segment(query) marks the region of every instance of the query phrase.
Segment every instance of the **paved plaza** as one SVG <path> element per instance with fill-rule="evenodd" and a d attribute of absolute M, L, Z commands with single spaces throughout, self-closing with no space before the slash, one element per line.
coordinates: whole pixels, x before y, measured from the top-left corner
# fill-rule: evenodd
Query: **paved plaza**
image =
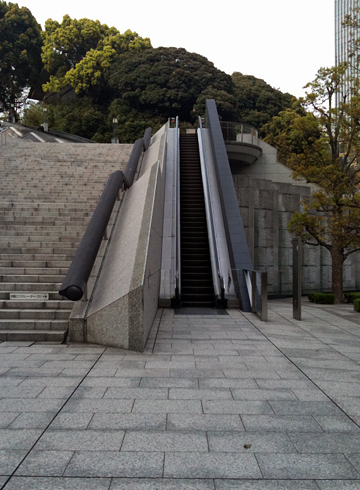
<path fill-rule="evenodd" d="M 174 310 L 159 310 L 145 352 L 141 354 L 118 349 L 82 344 L 0 343 L 0 488 L 8 490 L 298 490 L 359 490 L 360 483 L 360 314 L 354 313 L 352 305 L 326 306 L 313 305 L 304 299 L 302 322 L 292 319 L 292 303 L 288 300 L 269 301 L 269 321 L 263 324 L 256 315 L 233 310 L 224 315 L 174 315 Z"/>

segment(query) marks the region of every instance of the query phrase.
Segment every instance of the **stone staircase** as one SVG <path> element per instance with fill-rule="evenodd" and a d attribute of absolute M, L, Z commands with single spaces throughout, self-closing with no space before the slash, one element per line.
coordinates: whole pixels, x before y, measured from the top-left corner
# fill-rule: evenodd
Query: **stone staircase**
<path fill-rule="evenodd" d="M 68 328 L 68 320 L 73 304 L 60 296 L 58 292 L 88 223 L 100 197 L 110 173 L 116 170 L 124 170 L 133 145 L 75 144 L 36 144 L 17 140 L 0 149 L 0 341 L 40 341 L 61 342 L 65 339 Z"/>

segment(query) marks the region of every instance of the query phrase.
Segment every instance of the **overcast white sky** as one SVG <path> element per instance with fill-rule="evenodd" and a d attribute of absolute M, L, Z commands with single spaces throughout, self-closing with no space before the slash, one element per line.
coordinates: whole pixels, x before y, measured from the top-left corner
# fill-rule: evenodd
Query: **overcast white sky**
<path fill-rule="evenodd" d="M 45 2 L 44 0 L 17 0 L 18 5 L 28 7 L 42 27 L 48 18 L 61 21 L 64 14 L 69 14 L 73 19 L 86 17 L 117 28 L 121 32 L 130 29 L 143 37 L 150 37 L 153 46 L 182 47 L 191 52 L 196 52 L 208 58 L 218 68 L 229 74 L 237 71 L 263 79 L 272 86 L 299 97 L 304 94 L 302 87 L 313 78 L 320 67 L 334 65 L 334 0 L 181 0 L 177 2 L 172 0 L 66 0 Z"/>

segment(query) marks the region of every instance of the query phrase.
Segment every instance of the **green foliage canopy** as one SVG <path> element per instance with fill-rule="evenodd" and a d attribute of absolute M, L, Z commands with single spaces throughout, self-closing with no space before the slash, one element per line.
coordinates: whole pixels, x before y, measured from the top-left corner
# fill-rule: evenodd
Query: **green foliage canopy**
<path fill-rule="evenodd" d="M 20 7 L 16 4 L 0 1 L 0 110 L 9 111 L 14 104 L 15 112 L 23 102 L 25 96 L 24 90 L 29 89 L 36 82 L 42 67 L 41 56 L 41 48 L 42 44 L 41 35 L 41 28 L 29 10 L 25 7 Z"/>
<path fill-rule="evenodd" d="M 129 30 L 122 34 L 114 27 L 109 27 L 105 24 L 85 18 L 78 20 L 65 15 L 61 24 L 51 19 L 46 20 L 43 36 L 44 42 L 42 57 L 45 69 L 50 73 L 50 81 L 43 86 L 44 91 L 58 92 L 67 85 L 71 85 L 79 93 L 89 93 L 94 87 L 98 88 L 103 82 L 104 73 L 118 57 L 126 51 L 141 50 L 151 47 L 150 39 L 142 38 L 135 32 Z"/>
<path fill-rule="evenodd" d="M 291 108 L 294 97 L 287 93 L 283 93 L 279 90 L 273 88 L 264 81 L 253 76 L 245 75 L 239 72 L 235 72 L 231 75 L 234 86 L 233 94 L 237 102 L 237 115 L 239 121 L 252 125 L 260 131 L 261 136 L 265 136 L 265 132 L 261 130 L 262 126 L 270 122 L 273 117 L 278 115 L 279 112 Z"/>
<path fill-rule="evenodd" d="M 190 53 L 181 48 L 162 48 L 126 53 L 113 63 L 107 75 L 108 84 L 112 88 L 115 98 L 122 99 L 130 108 L 151 113 L 156 117 L 162 117 L 166 118 L 178 115 L 181 120 L 190 122 L 194 119 L 193 108 L 200 94 L 211 85 L 216 90 L 223 90 L 231 95 L 232 89 L 231 77 L 218 69 L 204 57 L 195 53 Z"/>

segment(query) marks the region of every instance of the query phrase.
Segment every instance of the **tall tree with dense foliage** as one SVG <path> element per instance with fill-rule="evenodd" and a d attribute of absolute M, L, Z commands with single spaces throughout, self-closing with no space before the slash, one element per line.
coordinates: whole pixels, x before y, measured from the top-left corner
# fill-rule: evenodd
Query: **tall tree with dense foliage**
<path fill-rule="evenodd" d="M 41 48 L 42 44 L 41 33 L 41 27 L 36 21 L 28 8 L 24 7 L 20 7 L 16 4 L 0 1 L 0 111 L 11 112 L 15 115 L 22 105 L 27 96 L 32 85 L 36 83 L 42 68 L 41 55 Z"/>
<path fill-rule="evenodd" d="M 163 117 L 167 118 L 176 115 L 183 121 L 193 122 L 194 118 L 193 107 L 203 90 L 211 86 L 216 90 L 222 90 L 230 94 L 232 93 L 232 84 L 231 77 L 218 69 L 204 57 L 195 53 L 189 53 L 183 48 L 161 48 L 146 50 L 123 54 L 111 67 L 107 76 L 108 83 L 113 91 L 113 96 L 127 104 L 130 108 L 151 113 L 156 117 Z"/>
<path fill-rule="evenodd" d="M 128 51 L 141 50 L 151 47 L 150 39 L 142 38 L 135 32 L 129 30 L 122 34 L 114 27 L 109 27 L 105 24 L 85 18 L 78 20 L 65 15 L 61 24 L 49 18 L 45 24 L 45 30 L 43 34 L 44 43 L 42 57 L 45 69 L 50 73 L 50 81 L 42 87 L 45 92 L 58 92 L 67 85 L 71 85 L 79 93 L 85 94 L 93 92 L 100 88 L 104 81 L 104 73 L 119 56 Z"/>
<path fill-rule="evenodd" d="M 279 90 L 273 88 L 263 80 L 257 78 L 249 75 L 244 75 L 239 72 L 233 72 L 232 79 L 234 86 L 234 96 L 237 102 L 237 120 L 252 125 L 260 131 L 261 136 L 265 136 L 264 132 L 261 128 L 280 112 L 292 107 L 292 103 L 294 98 L 291 94 L 283 93 Z"/>
<path fill-rule="evenodd" d="M 304 108 L 312 111 L 312 115 L 302 116 L 301 123 L 295 118 L 284 132 L 283 136 L 302 127 L 309 129 L 309 121 L 315 117 L 321 131 L 316 138 L 316 131 L 312 133 L 312 142 L 306 142 L 304 137 L 301 152 L 289 152 L 288 163 L 294 170 L 296 178 L 303 178 L 317 186 L 310 199 L 303 202 L 303 211 L 294 214 L 288 229 L 304 239 L 306 243 L 324 247 L 330 252 L 332 261 L 332 290 L 338 303 L 343 300 L 343 264 L 347 257 L 360 249 L 360 176 L 358 163 L 360 156 L 360 102 L 359 79 L 352 80 L 350 86 L 351 96 L 335 106 L 334 102 L 336 95 L 341 93 L 344 82 L 348 77 L 346 64 L 334 68 L 320 69 L 314 81 L 307 85 L 308 92 L 303 102 Z"/>

